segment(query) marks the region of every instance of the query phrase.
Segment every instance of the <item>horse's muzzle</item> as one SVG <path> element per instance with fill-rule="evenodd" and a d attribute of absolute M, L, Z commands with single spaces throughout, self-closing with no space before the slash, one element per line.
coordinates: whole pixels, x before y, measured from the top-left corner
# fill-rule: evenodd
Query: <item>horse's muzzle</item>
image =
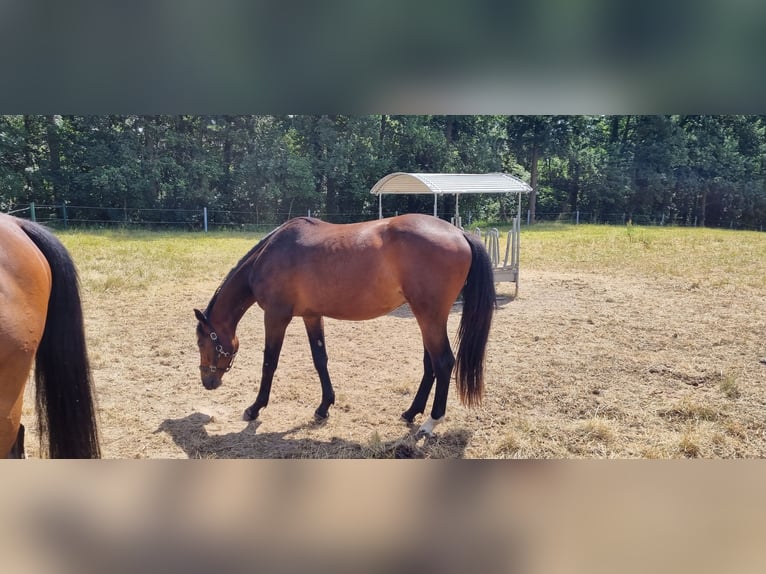
<path fill-rule="evenodd" d="M 201 378 L 203 386 L 208 390 L 212 390 L 216 389 L 221 386 L 222 382 L 220 377 L 213 373 L 209 374 L 203 374 Z"/>

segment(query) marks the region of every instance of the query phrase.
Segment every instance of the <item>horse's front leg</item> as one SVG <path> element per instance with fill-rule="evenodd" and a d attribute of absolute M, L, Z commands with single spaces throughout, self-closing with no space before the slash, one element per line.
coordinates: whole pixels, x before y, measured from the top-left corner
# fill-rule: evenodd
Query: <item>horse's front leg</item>
<path fill-rule="evenodd" d="M 304 321 L 310 344 L 313 362 L 320 379 L 322 392 L 322 397 L 321 402 L 315 413 L 315 420 L 320 421 L 325 420 L 328 416 L 328 409 L 335 401 L 335 394 L 332 386 L 327 367 L 328 360 L 325 342 L 323 324 L 323 319 L 320 315 L 319 317 L 304 317 Z"/>
<path fill-rule="evenodd" d="M 265 333 L 265 345 L 263 357 L 262 376 L 258 393 L 255 402 L 244 411 L 243 420 L 250 421 L 257 419 L 260 409 L 268 405 L 272 381 L 279 362 L 279 358 L 284 339 L 286 329 L 292 318 L 290 314 L 277 313 L 266 311 L 264 315 Z"/>

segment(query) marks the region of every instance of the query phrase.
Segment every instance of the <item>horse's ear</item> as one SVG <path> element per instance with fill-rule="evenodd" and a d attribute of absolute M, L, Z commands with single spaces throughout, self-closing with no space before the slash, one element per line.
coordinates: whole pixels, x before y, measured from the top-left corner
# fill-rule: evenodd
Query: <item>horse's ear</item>
<path fill-rule="evenodd" d="M 195 315 L 198 320 L 204 324 L 207 324 L 208 322 L 203 312 L 198 309 L 195 308 L 194 311 Z"/>

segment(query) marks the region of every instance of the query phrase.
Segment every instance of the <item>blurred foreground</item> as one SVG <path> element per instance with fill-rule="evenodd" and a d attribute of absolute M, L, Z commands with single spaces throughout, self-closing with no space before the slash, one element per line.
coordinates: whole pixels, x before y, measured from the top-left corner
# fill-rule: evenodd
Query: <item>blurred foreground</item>
<path fill-rule="evenodd" d="M 168 572 L 343 572 L 538 573 L 577 572 L 764 572 L 766 554 L 763 545 L 766 466 L 759 463 L 678 462 L 506 463 L 343 461 L 222 461 L 74 463 L 32 460 L 3 464 L 5 490 L 0 535 L 6 571 L 68 573 L 150 571 Z"/>

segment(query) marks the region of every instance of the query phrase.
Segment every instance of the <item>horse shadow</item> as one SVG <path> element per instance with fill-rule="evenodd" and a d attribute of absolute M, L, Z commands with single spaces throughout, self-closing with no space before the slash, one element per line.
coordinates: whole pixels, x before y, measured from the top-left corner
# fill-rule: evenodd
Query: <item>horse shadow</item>
<path fill-rule="evenodd" d="M 280 432 L 256 432 L 261 425 L 259 420 L 251 422 L 241 431 L 221 434 L 210 434 L 205 426 L 214 421 L 211 416 L 199 412 L 195 412 L 182 418 L 164 420 L 154 433 L 164 432 L 170 435 L 175 444 L 181 448 L 189 458 L 202 459 L 214 458 L 223 459 L 338 459 L 361 458 L 401 459 L 434 458 L 464 458 L 465 449 L 473 434 L 464 429 L 451 430 L 431 437 L 418 437 L 416 425 L 409 425 L 409 431 L 401 438 L 389 441 L 372 440 L 366 444 L 335 437 L 325 441 L 309 438 L 291 438 L 293 434 L 301 430 L 317 428 L 324 423 L 308 422 Z"/>

